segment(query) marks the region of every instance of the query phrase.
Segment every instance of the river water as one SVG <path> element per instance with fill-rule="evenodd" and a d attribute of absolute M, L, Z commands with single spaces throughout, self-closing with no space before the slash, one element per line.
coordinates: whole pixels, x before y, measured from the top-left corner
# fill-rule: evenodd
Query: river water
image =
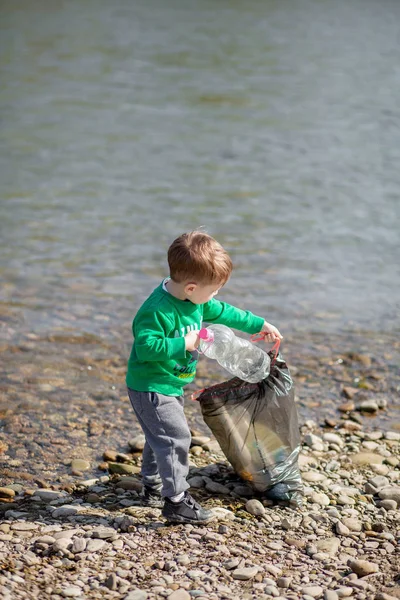
<path fill-rule="evenodd" d="M 283 2 L 268 0 L 168 0 L 93 0 L 49 1 L 5 0 L 1 6 L 1 265 L 3 313 L 13 313 L 18 325 L 6 336 L 18 338 L 23 329 L 36 333 L 63 329 L 107 336 L 130 319 L 143 299 L 167 272 L 165 254 L 169 243 L 183 231 L 202 226 L 224 244 L 234 258 L 235 272 L 220 298 L 263 315 L 286 332 L 310 330 L 333 333 L 354 329 L 387 332 L 399 327 L 400 53 L 400 5 L 398 1 L 346 0 Z"/>

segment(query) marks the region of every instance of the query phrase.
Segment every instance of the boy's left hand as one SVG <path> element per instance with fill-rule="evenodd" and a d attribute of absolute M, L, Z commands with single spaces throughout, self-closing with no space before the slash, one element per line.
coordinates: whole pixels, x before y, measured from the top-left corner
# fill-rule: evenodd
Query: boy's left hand
<path fill-rule="evenodd" d="M 265 341 L 269 343 L 271 343 L 277 340 L 281 340 L 284 338 L 283 337 L 277 328 L 271 324 L 266 321 L 265 321 L 262 329 L 261 332 L 265 334 Z"/>

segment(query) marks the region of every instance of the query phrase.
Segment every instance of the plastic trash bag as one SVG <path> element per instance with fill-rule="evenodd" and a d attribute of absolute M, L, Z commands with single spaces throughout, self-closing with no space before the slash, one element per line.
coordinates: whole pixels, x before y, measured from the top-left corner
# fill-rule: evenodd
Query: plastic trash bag
<path fill-rule="evenodd" d="M 297 409 L 294 400 L 294 391 L 293 382 L 287 365 L 281 354 L 275 356 L 270 351 L 271 367 L 269 376 L 257 383 L 248 383 L 236 377 L 224 382 L 205 389 L 194 396 L 200 403 L 204 420 L 216 438 L 223 452 L 237 474 L 244 480 L 250 483 L 254 490 L 271 499 L 288 501 L 296 507 L 302 504 L 303 487 L 298 466 L 298 457 L 300 450 L 300 435 L 298 423 Z"/>

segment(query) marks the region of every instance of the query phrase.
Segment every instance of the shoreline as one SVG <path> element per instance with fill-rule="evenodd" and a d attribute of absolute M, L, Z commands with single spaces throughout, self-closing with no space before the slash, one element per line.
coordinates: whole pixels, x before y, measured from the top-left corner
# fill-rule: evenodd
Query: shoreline
<path fill-rule="evenodd" d="M 138 507 L 140 456 L 139 430 L 124 388 L 125 345 L 121 342 L 99 344 L 97 339 L 60 336 L 40 340 L 31 338 L 19 346 L 2 347 L 5 369 L 0 408 L 0 593 L 5 600 L 91 598 L 154 600 L 168 597 L 172 600 L 226 600 L 279 599 L 296 600 L 352 598 L 359 600 L 400 598 L 400 588 L 395 577 L 400 571 L 400 428 L 394 418 L 400 378 L 396 364 L 400 346 L 394 336 L 381 336 L 373 341 L 376 352 L 372 355 L 368 339 L 355 334 L 340 344 L 316 334 L 301 340 L 286 340 L 283 352 L 294 377 L 302 438 L 301 471 L 305 487 L 305 502 L 301 510 L 275 504 L 256 495 L 236 478 L 201 419 L 199 405 L 189 399 L 191 392 L 226 378 L 209 360 L 200 362 L 196 384 L 187 389 L 186 412 L 195 443 L 191 450 L 193 495 L 219 515 L 215 521 L 203 527 L 167 526 L 157 510 Z M 369 413 L 359 409 L 364 402 L 370 403 Z M 375 409 L 379 398 L 387 401 Z"/>

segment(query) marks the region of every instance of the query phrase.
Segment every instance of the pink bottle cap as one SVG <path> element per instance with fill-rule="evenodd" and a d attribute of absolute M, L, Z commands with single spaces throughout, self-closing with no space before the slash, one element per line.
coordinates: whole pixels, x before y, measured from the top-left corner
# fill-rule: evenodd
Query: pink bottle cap
<path fill-rule="evenodd" d="M 214 337 L 212 332 L 207 329 L 208 328 L 203 328 L 199 331 L 199 335 L 200 339 L 207 341 L 212 341 Z"/>

